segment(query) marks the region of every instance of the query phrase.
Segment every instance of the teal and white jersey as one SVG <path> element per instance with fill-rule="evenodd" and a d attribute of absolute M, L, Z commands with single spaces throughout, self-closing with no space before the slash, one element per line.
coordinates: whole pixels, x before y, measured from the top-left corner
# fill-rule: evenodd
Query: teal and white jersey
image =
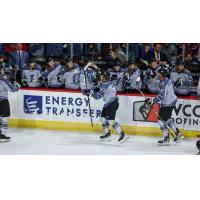
<path fill-rule="evenodd" d="M 176 85 L 174 85 L 175 93 L 181 95 L 188 95 L 190 93 L 193 81 L 192 75 L 190 71 L 186 69 L 185 70 L 184 72 L 180 73 L 177 72 L 176 68 L 175 68 L 171 71 L 170 76 L 170 77 L 173 83 L 174 83 L 178 80 L 180 80 L 181 84 L 180 86 L 176 87 Z"/>
<path fill-rule="evenodd" d="M 118 99 L 117 95 L 115 94 L 117 93 L 116 88 L 111 81 L 106 81 L 108 82 L 102 83 L 100 84 L 99 91 L 95 93 L 92 94 L 92 97 L 95 99 L 99 99 L 103 98 L 104 103 L 104 107 L 107 107 L 109 104 Z"/>
<path fill-rule="evenodd" d="M 95 86 L 92 85 L 92 80 L 96 78 L 96 72 L 92 69 L 88 68 L 85 72 L 83 68 L 80 68 L 79 83 L 80 89 L 83 90 L 87 89 L 91 89 Z"/>
<path fill-rule="evenodd" d="M 48 69 L 44 72 L 46 73 L 44 73 L 48 80 L 48 86 L 52 87 L 53 88 L 58 88 L 62 86 L 63 84 L 57 80 L 57 77 L 60 72 L 60 71 L 62 67 L 62 65 L 59 65 L 57 66 L 53 69 Z"/>
<path fill-rule="evenodd" d="M 123 91 L 124 79 L 124 75 L 127 70 L 121 70 L 120 72 L 116 72 L 112 70 L 108 70 L 109 76 L 110 74 L 110 79 L 112 79 L 113 75 L 115 75 L 118 77 L 114 80 L 112 80 L 113 85 L 115 86 L 117 91 Z"/>
<path fill-rule="evenodd" d="M 174 88 L 173 84 L 171 80 L 167 78 L 166 78 L 162 81 L 160 81 L 159 86 L 158 94 L 154 99 L 154 103 L 158 103 L 161 104 L 162 107 L 174 106 L 175 105 L 177 100 L 177 96 L 175 95 Z"/>
<path fill-rule="evenodd" d="M 154 69 L 150 68 L 146 70 L 145 75 L 143 80 L 146 87 L 149 92 L 154 93 L 158 93 L 159 85 L 160 82 L 157 77 L 157 72 L 159 68 Z"/>
<path fill-rule="evenodd" d="M 77 66 L 70 70 L 65 70 L 65 71 L 62 77 L 62 80 L 64 84 L 66 89 L 79 89 L 79 80 L 80 72 L 80 68 Z"/>
<path fill-rule="evenodd" d="M 141 81 L 138 83 L 136 83 L 136 80 L 139 76 L 140 78 L 140 70 L 138 67 L 134 72 L 130 73 L 129 74 L 129 78 L 130 76 L 129 80 L 124 81 L 127 83 L 124 85 L 127 85 L 128 82 L 128 86 L 126 86 L 126 90 L 127 89 L 136 90 L 141 89 L 142 83 L 142 81 Z"/>
<path fill-rule="evenodd" d="M 23 69 L 22 76 L 22 80 L 25 80 L 26 81 L 28 86 L 31 87 L 41 87 L 42 84 L 41 83 L 39 80 L 40 77 L 42 77 L 42 75 L 39 69 L 32 69 L 34 70 L 29 69 L 25 69 L 24 71 Z"/>
<path fill-rule="evenodd" d="M 8 92 L 15 92 L 19 90 L 19 88 L 18 84 L 12 84 L 6 75 L 0 75 L 0 100 L 4 99 L 8 99 Z"/>

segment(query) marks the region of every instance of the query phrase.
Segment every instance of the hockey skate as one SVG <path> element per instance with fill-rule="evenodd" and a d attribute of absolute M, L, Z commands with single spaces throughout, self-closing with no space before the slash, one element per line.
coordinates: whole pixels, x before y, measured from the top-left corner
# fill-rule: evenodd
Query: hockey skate
<path fill-rule="evenodd" d="M 176 134 L 176 137 L 174 138 L 174 142 L 177 143 L 181 142 L 184 138 L 184 137 L 180 132 L 179 130 Z"/>
<path fill-rule="evenodd" d="M 129 139 L 129 137 L 122 131 L 118 140 L 119 143 L 122 143 Z"/>
<path fill-rule="evenodd" d="M 110 130 L 109 132 L 101 136 L 100 137 L 101 140 L 104 141 L 111 141 L 111 135 Z"/>
<path fill-rule="evenodd" d="M 167 136 L 162 139 L 158 140 L 158 144 L 161 145 L 165 146 L 163 145 L 169 145 L 170 141 L 170 140 L 169 136 Z"/>
<path fill-rule="evenodd" d="M 10 142 L 10 137 L 8 137 L 4 135 L 0 132 L 0 143 L 9 142 Z"/>

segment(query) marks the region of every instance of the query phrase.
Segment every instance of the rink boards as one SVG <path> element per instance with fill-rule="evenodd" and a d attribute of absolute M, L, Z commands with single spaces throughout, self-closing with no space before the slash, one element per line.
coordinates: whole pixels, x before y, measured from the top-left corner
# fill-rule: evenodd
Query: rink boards
<path fill-rule="evenodd" d="M 90 132 L 98 132 L 102 131 L 100 120 L 101 112 L 103 105 L 103 101 L 101 100 L 97 101 L 90 97 L 91 111 L 89 114 L 88 98 L 77 91 L 56 90 L 42 89 L 38 90 L 24 89 L 16 93 L 9 93 L 9 100 L 11 108 L 11 117 L 9 121 L 9 126 L 13 127 L 42 128 L 54 130 L 64 130 Z M 144 98 L 139 94 L 119 94 L 119 108 L 117 112 L 117 118 L 126 133 L 133 135 L 140 135 L 157 136 L 161 134 L 158 126 L 155 110 L 158 112 L 158 107 L 142 109 Z M 173 117 L 179 127 L 183 132 L 186 137 L 195 137 L 200 134 L 200 101 L 199 101 L 193 97 L 180 97 L 173 112 Z M 95 126 L 91 127 L 90 119 L 90 113 Z M 152 95 L 146 95 L 151 98 L 155 97 Z"/>

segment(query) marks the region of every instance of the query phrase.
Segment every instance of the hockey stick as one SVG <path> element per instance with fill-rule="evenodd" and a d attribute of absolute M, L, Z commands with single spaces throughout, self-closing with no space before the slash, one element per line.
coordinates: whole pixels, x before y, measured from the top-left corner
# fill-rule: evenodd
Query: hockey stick
<path fill-rule="evenodd" d="M 156 115 L 158 119 L 160 119 L 169 132 L 174 139 L 175 137 L 176 136 L 172 133 L 171 129 L 160 116 L 158 112 L 152 107 L 152 109 Z M 140 88 L 139 91 L 141 94 L 145 99 L 146 101 L 147 98 L 141 90 Z"/>
<path fill-rule="evenodd" d="M 17 66 L 15 65 L 11 65 L 13 66 L 9 66 L 10 72 L 10 76 L 14 82 L 15 80 L 16 82 L 17 74 Z"/>
<path fill-rule="evenodd" d="M 93 126 L 93 120 L 91 116 L 91 108 L 90 99 L 89 95 L 87 95 L 88 99 L 89 113 L 91 124 L 92 128 Z M 88 88 L 87 85 L 86 75 L 86 71 L 84 69 L 84 74 L 85 80 L 86 90 Z"/>

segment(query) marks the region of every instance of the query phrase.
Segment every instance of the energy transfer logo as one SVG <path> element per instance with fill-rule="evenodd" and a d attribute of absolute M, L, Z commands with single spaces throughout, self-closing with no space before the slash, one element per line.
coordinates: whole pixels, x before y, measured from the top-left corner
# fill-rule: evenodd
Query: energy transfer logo
<path fill-rule="evenodd" d="M 133 102 L 133 121 L 141 121 L 152 122 L 156 122 L 158 121 L 157 118 L 155 111 L 158 112 L 159 112 L 159 106 L 157 104 L 153 104 L 155 105 L 148 107 L 150 106 L 144 106 L 144 101 L 135 101 L 137 102 Z"/>
<path fill-rule="evenodd" d="M 24 113 L 29 114 L 37 113 L 38 114 L 42 114 L 42 96 L 25 95 L 24 95 Z"/>

